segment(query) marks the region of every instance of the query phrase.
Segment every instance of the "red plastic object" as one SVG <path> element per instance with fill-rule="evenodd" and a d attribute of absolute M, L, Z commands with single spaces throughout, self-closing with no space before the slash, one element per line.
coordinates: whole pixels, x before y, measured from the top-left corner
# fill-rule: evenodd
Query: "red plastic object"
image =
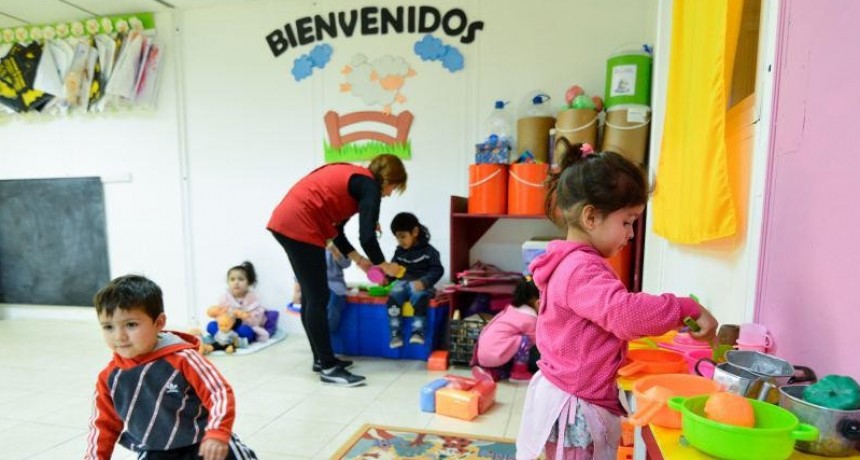
<path fill-rule="evenodd" d="M 443 377 L 450 382 L 449 387 L 458 387 L 463 390 L 468 390 L 475 386 L 478 382 L 476 379 L 454 375 L 452 374 L 447 374 Z"/>
<path fill-rule="evenodd" d="M 448 369 L 449 352 L 445 350 L 439 350 L 432 352 L 428 360 L 427 369 L 435 371 L 444 371 Z"/>
<path fill-rule="evenodd" d="M 479 395 L 479 406 L 478 404 L 479 414 L 483 414 L 494 405 L 495 401 L 496 387 L 496 382 L 489 380 L 480 380 L 470 391 Z"/>

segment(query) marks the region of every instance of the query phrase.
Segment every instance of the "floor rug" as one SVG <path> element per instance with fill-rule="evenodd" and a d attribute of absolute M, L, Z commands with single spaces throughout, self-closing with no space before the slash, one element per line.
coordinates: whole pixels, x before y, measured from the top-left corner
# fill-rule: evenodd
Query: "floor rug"
<path fill-rule="evenodd" d="M 209 355 L 218 356 L 241 355 L 254 353 L 273 345 L 283 340 L 287 337 L 287 333 L 283 328 L 279 328 L 266 342 L 256 342 L 252 343 L 246 347 L 237 348 L 234 353 L 229 354 L 225 351 L 212 351 Z"/>
<path fill-rule="evenodd" d="M 450 433 L 428 430 L 364 424 L 335 454 L 332 459 L 344 460 L 371 459 L 379 460 L 388 459 L 421 460 L 441 459 L 476 460 L 513 460 L 515 456 L 515 440 L 487 436 Z"/>

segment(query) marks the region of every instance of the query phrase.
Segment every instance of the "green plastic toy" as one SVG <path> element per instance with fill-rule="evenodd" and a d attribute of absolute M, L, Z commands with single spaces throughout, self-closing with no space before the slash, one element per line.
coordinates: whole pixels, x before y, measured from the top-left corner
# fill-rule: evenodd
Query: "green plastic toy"
<path fill-rule="evenodd" d="M 832 409 L 843 410 L 853 410 L 860 409 L 860 386 L 851 376 L 833 375 L 827 375 L 818 382 L 805 388 L 803 394 L 803 399 L 812 404 Z"/>

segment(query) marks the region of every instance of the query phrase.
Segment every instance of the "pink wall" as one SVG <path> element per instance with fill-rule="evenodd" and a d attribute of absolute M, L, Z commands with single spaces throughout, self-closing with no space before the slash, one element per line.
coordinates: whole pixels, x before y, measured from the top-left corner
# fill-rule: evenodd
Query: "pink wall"
<path fill-rule="evenodd" d="M 776 354 L 794 363 L 811 366 L 820 376 L 831 373 L 848 374 L 860 379 L 860 207 L 860 45 L 860 3 L 853 0 L 793 0 L 782 2 L 776 68 L 775 106 L 763 235 L 756 319 L 771 329 L 777 341 Z"/>

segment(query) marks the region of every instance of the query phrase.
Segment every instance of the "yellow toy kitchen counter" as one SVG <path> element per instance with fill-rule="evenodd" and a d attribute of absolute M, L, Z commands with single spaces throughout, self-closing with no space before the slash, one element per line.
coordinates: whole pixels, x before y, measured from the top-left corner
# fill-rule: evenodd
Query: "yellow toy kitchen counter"
<path fill-rule="evenodd" d="M 680 439 L 681 435 L 681 430 L 669 429 L 650 425 L 642 429 L 642 436 L 646 449 L 648 460 L 712 460 L 716 458 L 705 454 L 693 447 L 681 445 Z M 789 460 L 820 460 L 828 458 L 804 453 L 795 450 Z M 860 453 L 855 452 L 854 454 L 848 457 L 841 457 L 842 459 L 853 460 L 860 460 Z"/>

